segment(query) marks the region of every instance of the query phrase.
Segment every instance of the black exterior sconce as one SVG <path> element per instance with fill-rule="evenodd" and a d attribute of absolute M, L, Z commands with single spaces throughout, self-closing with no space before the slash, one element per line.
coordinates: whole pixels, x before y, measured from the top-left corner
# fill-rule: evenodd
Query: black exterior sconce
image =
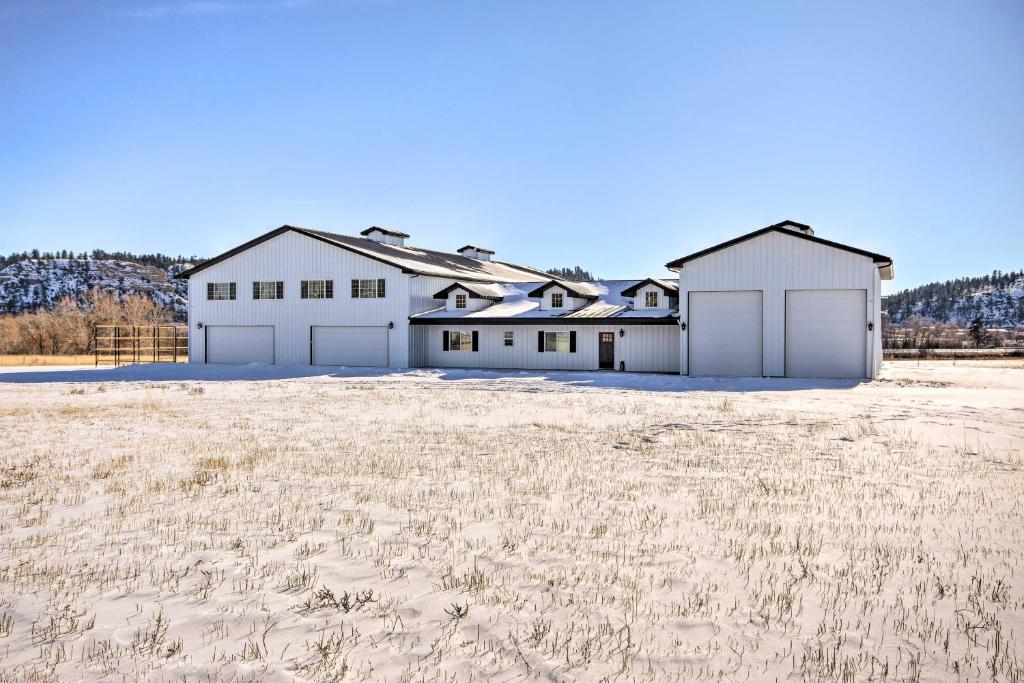
<path fill-rule="evenodd" d="M 869 322 L 867 327 L 869 331 L 873 331 L 874 330 L 874 326 L 873 322 Z"/>
<path fill-rule="evenodd" d="M 685 321 L 681 321 L 680 324 L 680 329 L 681 331 L 685 331 L 687 328 L 686 322 Z"/>
<path fill-rule="evenodd" d="M 197 329 L 203 329 L 203 323 L 201 322 L 197 322 L 196 325 Z"/>
<path fill-rule="evenodd" d="M 621 328 L 620 327 L 619 334 L 620 338 L 624 337 L 625 333 L 625 330 Z"/>
<path fill-rule="evenodd" d="M 392 321 L 391 320 L 388 324 L 388 329 L 394 329 L 394 322 Z"/>

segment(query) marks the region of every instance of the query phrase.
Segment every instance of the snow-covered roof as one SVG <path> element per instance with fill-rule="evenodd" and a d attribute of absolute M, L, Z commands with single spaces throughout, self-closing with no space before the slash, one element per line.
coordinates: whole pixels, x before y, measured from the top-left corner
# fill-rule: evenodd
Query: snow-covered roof
<path fill-rule="evenodd" d="M 677 311 L 660 309 L 632 310 L 630 297 L 623 295 L 623 291 L 634 286 L 643 280 L 607 280 L 577 283 L 571 283 L 577 291 L 590 292 L 595 299 L 579 309 L 567 311 L 563 309 L 541 310 L 538 289 L 552 281 L 496 285 L 503 292 L 501 301 L 479 310 L 447 310 L 440 308 L 411 316 L 412 323 L 426 324 L 447 321 L 482 324 L 514 322 L 524 323 L 564 320 L 573 322 L 615 320 L 637 322 L 648 322 L 675 323 L 678 316 Z"/>
<path fill-rule="evenodd" d="M 670 279 L 663 279 L 647 278 L 624 290 L 623 294 L 627 296 L 635 296 L 639 289 L 647 285 L 652 284 L 657 286 L 667 293 L 678 295 L 678 281 Z"/>
<path fill-rule="evenodd" d="M 362 237 L 355 237 L 318 230 L 285 225 L 211 259 L 179 275 L 184 279 L 204 269 L 283 233 L 290 231 L 305 235 L 398 268 L 407 273 L 470 281 L 495 283 L 516 282 L 537 282 L 548 276 L 543 272 L 529 267 L 498 261 L 484 261 L 452 253 L 430 250 L 416 247 L 385 244 Z"/>
<path fill-rule="evenodd" d="M 596 299 L 600 296 L 601 292 L 600 288 L 595 287 L 592 283 L 571 281 L 558 279 L 550 279 L 529 293 L 530 297 L 542 297 L 545 291 L 553 287 L 559 287 L 563 289 L 573 297 L 587 299 Z"/>
<path fill-rule="evenodd" d="M 495 283 L 485 283 L 457 281 L 441 290 L 434 295 L 434 299 L 447 299 L 449 295 L 453 290 L 460 289 L 466 291 L 471 298 L 490 299 L 488 300 L 500 301 L 507 293 L 507 285 Z"/>

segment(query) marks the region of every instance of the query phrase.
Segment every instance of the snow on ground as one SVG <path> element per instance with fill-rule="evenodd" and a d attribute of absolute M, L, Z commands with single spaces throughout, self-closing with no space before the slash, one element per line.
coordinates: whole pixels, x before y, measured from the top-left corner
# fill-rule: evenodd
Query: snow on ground
<path fill-rule="evenodd" d="M 65 679 L 250 680 L 521 680 L 703 680 L 1019 679 L 1024 673 L 1024 512 L 1024 363 L 1017 361 L 887 363 L 878 382 L 688 378 L 666 375 L 192 366 L 0 369 L 0 681 Z"/>

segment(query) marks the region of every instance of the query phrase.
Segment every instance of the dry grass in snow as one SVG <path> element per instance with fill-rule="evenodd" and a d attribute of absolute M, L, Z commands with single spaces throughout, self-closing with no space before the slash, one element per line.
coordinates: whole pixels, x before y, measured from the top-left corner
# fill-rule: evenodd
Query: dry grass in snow
<path fill-rule="evenodd" d="M 1021 680 L 1024 676 L 1024 450 L 1024 370 L 1017 367 L 887 367 L 885 380 L 852 388 L 736 393 L 573 388 L 548 381 L 442 380 L 427 372 L 375 379 L 306 378 L 283 381 L 0 385 L 0 681 L 75 679 L 240 680 Z"/>

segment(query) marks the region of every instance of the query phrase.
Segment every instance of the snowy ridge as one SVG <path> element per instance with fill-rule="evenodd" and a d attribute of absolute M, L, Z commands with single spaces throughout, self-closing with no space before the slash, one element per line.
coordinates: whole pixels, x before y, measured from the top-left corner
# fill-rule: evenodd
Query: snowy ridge
<path fill-rule="evenodd" d="M 1012 328 L 1024 325 L 1024 273 L 1001 273 L 997 271 L 990 276 L 960 279 L 943 283 L 932 283 L 884 297 L 883 308 L 889 314 L 891 323 L 901 323 L 918 316 L 923 322 L 953 324 L 963 327 L 969 326 L 974 319 L 980 318 L 987 327 Z"/>
<path fill-rule="evenodd" d="M 188 263 L 174 264 L 165 269 L 127 261 L 57 258 L 53 259 L 21 259 L 0 269 L 0 313 L 15 313 L 53 307 L 66 296 L 81 304 L 85 304 L 89 292 L 94 289 L 116 293 L 120 297 L 138 294 L 148 296 L 151 300 L 172 310 L 175 320 L 185 320 L 187 304 L 187 281 L 174 279 L 177 274 L 192 264 Z"/>

